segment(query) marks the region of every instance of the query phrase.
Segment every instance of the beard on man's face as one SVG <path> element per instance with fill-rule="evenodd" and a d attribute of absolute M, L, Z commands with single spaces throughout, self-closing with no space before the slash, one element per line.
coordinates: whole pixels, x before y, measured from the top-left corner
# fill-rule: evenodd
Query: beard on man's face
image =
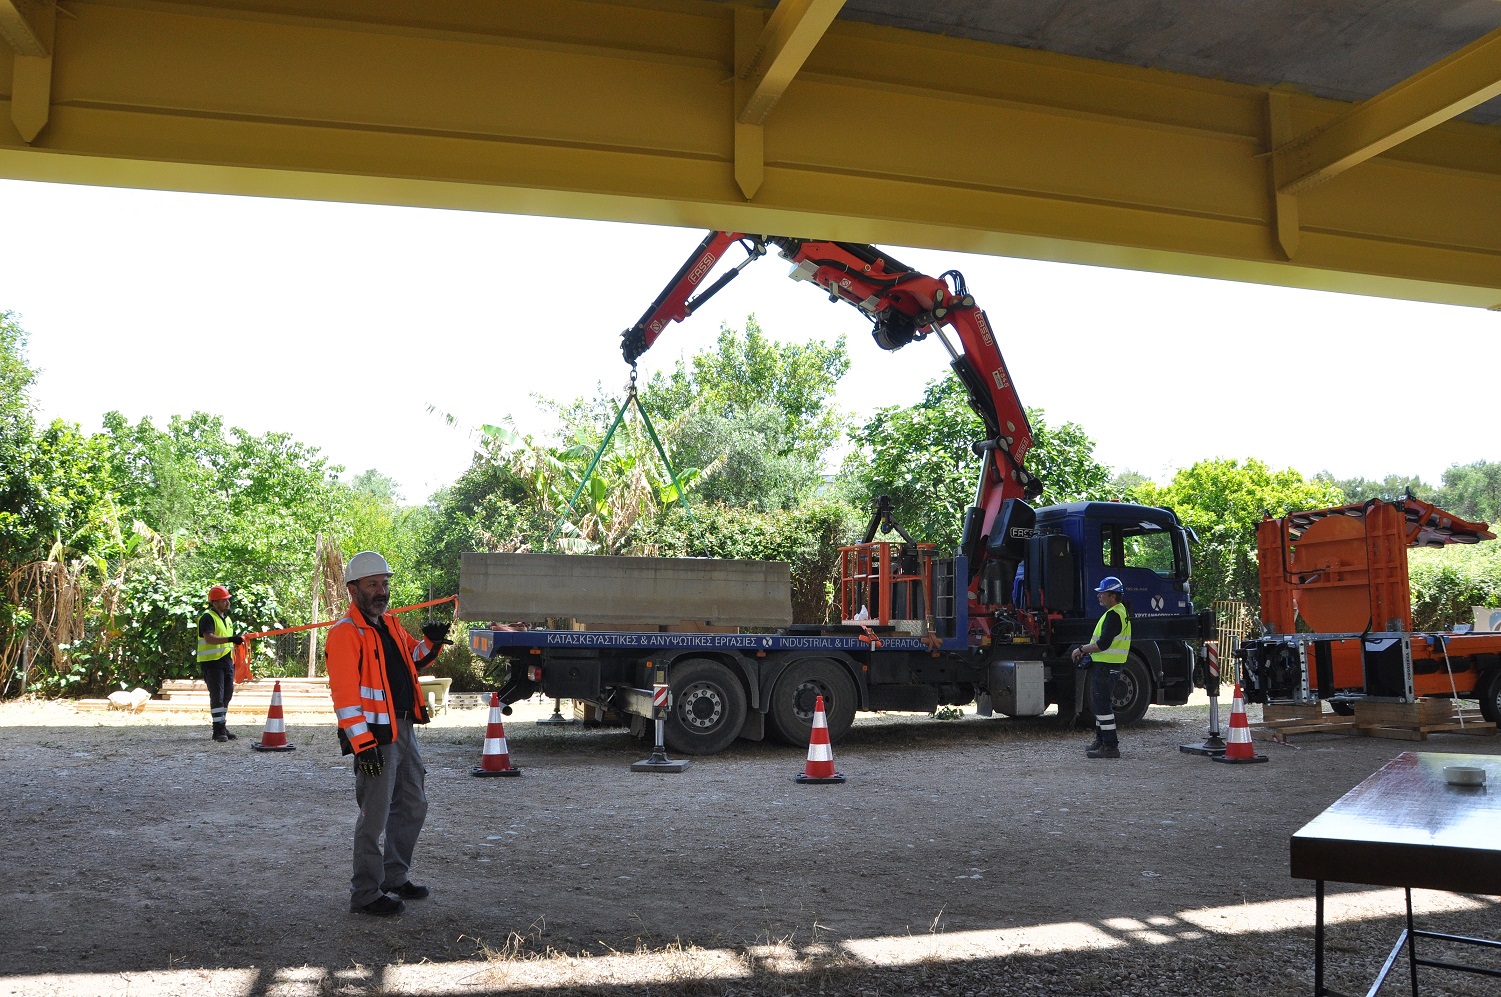
<path fill-rule="evenodd" d="M 370 593 L 356 586 L 356 602 L 363 615 L 368 619 L 372 619 L 381 615 L 385 612 L 389 604 L 389 593 Z"/>

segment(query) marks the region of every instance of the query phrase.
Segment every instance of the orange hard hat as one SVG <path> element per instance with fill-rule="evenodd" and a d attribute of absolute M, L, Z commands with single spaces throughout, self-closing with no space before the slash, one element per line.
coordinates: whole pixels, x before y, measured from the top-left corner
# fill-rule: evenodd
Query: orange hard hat
<path fill-rule="evenodd" d="M 208 596 L 209 601 L 213 601 L 230 598 L 230 592 L 224 585 L 215 585 L 209 589 Z"/>

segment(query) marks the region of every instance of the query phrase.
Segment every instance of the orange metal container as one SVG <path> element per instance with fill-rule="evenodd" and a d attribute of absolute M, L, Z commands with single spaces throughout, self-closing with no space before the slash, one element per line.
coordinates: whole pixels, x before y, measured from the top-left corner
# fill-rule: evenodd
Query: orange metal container
<path fill-rule="evenodd" d="M 1258 527 L 1257 540 L 1263 623 L 1272 633 L 1359 634 L 1377 632 L 1409 634 L 1415 696 L 1473 692 L 1481 670 L 1476 656 L 1501 654 L 1501 634 L 1413 633 L 1407 548 L 1495 539 L 1485 523 L 1471 523 L 1414 497 L 1395 502 L 1373 501 L 1265 519 Z M 1335 687 L 1344 690 L 1360 690 L 1366 685 L 1360 639 L 1330 642 Z"/>

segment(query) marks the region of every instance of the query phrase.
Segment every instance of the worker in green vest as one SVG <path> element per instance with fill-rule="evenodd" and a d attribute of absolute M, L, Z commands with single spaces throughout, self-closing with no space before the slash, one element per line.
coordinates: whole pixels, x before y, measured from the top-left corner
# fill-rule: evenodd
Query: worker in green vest
<path fill-rule="evenodd" d="M 231 595 L 224 585 L 213 585 L 208 592 L 209 608 L 199 619 L 196 660 L 208 691 L 211 709 L 212 739 L 217 742 L 226 742 L 237 738 L 227 729 L 227 710 L 234 688 L 233 646 L 243 644 L 243 635 L 237 632 L 229 615 Z"/>
<path fill-rule="evenodd" d="M 1123 585 L 1119 578 L 1107 575 L 1095 590 L 1100 604 L 1104 610 L 1096 625 L 1090 642 L 1073 650 L 1072 659 L 1079 668 L 1088 667 L 1089 696 L 1096 727 L 1096 739 L 1085 752 L 1088 758 L 1119 758 L 1118 732 L 1113 709 L 1113 691 L 1129 652 L 1132 628 L 1129 612 L 1123 602 Z"/>

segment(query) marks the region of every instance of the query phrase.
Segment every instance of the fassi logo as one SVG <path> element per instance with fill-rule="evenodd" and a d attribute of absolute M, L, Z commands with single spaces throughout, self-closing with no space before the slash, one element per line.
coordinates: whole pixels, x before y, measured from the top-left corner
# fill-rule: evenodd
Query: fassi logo
<path fill-rule="evenodd" d="M 976 317 L 976 323 L 984 342 L 988 345 L 994 345 L 994 340 L 986 317 L 983 312 L 977 312 Z"/>
<path fill-rule="evenodd" d="M 689 282 L 696 285 L 713 268 L 715 261 L 713 254 L 706 254 L 688 275 Z"/>

